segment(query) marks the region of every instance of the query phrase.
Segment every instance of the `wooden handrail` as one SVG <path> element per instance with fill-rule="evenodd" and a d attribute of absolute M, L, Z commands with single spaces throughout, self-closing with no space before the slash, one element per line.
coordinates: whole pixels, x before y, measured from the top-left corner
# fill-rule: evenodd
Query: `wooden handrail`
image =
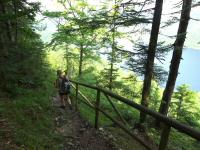
<path fill-rule="evenodd" d="M 167 125 L 176 129 L 181 132 L 186 134 L 198 140 L 200 140 L 200 131 L 190 127 L 175 120 L 165 116 L 159 113 L 149 109 L 130 100 L 119 95 L 109 91 L 96 86 L 90 85 L 84 84 L 86 83 L 82 83 L 75 81 L 71 80 L 72 83 L 75 83 L 92 89 L 99 90 L 107 95 L 108 95 L 130 106 L 151 116 Z"/>
<path fill-rule="evenodd" d="M 155 149 L 150 146 L 145 142 L 134 134 L 127 129 L 126 126 L 125 126 L 118 121 L 113 118 L 107 113 L 100 108 L 95 106 L 90 103 L 92 102 L 89 102 L 88 98 L 87 98 L 79 91 L 78 90 L 79 95 L 80 93 L 81 95 L 84 100 L 80 99 L 82 102 L 91 108 L 95 110 L 97 110 L 101 112 L 103 114 L 113 122 L 119 127 L 132 137 L 141 144 L 148 150 L 153 150 Z M 98 119 L 95 114 L 95 126 L 97 125 L 96 120 L 97 119 Z M 72 87 L 75 88 L 75 86 Z"/>

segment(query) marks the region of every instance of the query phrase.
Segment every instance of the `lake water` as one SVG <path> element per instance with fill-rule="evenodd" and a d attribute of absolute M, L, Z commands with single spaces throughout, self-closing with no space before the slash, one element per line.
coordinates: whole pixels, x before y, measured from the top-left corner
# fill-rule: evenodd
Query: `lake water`
<path fill-rule="evenodd" d="M 179 74 L 176 82 L 176 86 L 183 84 L 188 84 L 190 85 L 192 90 L 199 91 L 200 91 L 200 50 L 195 49 L 191 49 L 187 48 L 188 49 L 184 49 L 181 62 L 179 69 Z M 166 58 L 166 60 L 163 66 L 168 72 L 169 68 L 169 67 L 172 55 L 172 51 Z M 165 84 L 164 85 L 165 87 Z"/>

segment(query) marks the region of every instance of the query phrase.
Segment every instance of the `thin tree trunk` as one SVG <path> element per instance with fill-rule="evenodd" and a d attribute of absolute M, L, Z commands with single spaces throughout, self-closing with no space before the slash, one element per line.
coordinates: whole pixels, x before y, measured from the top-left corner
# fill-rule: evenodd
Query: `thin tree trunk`
<path fill-rule="evenodd" d="M 14 40 L 17 44 L 18 36 L 18 21 L 17 17 L 18 19 L 17 12 L 17 4 L 16 0 L 13 0 L 12 2 L 13 4 L 15 16 L 15 33 Z"/>
<path fill-rule="evenodd" d="M 67 44 L 66 46 L 66 63 L 67 73 L 69 73 L 69 54 Z"/>
<path fill-rule="evenodd" d="M 112 90 L 113 86 L 113 74 L 114 68 L 115 56 L 116 58 L 115 53 L 115 39 L 116 25 L 116 14 L 118 10 L 119 9 L 115 6 L 113 20 L 112 36 L 112 47 L 111 58 L 110 73 L 109 86 L 109 90 Z M 115 0 L 115 5 L 117 4 L 117 1 Z"/>
<path fill-rule="evenodd" d="M 112 46 L 111 59 L 110 70 L 110 74 L 109 78 L 110 76 L 109 83 L 109 90 L 112 90 L 113 86 L 113 72 L 114 68 L 115 56 L 116 58 L 115 53 L 115 20 L 114 23 L 113 31 L 112 40 Z"/>
<path fill-rule="evenodd" d="M 112 92 L 113 82 L 113 63 L 111 59 L 110 71 L 109 80 L 109 90 L 111 90 Z"/>
<path fill-rule="evenodd" d="M 4 27 L 4 22 L 2 21 L 0 21 L 0 44 L 1 54 L 1 58 L 3 53 L 4 55 L 3 51 L 4 53 L 4 46 L 5 42 L 3 29 Z M 3 4 L 0 3 L 0 13 L 3 14 Z"/>
<path fill-rule="evenodd" d="M 169 107 L 169 106 L 175 85 L 178 74 L 179 65 L 182 57 L 182 51 L 185 40 L 186 34 L 187 29 L 190 17 L 191 8 L 192 2 L 192 0 L 183 0 L 182 10 L 180 20 L 177 36 L 174 44 L 174 48 L 173 55 L 171 61 L 170 69 L 168 78 L 167 82 L 163 95 L 161 104 L 159 110 L 159 112 L 165 115 L 167 115 Z"/>
<path fill-rule="evenodd" d="M 149 96 L 150 94 L 151 82 L 153 74 L 154 61 L 157 44 L 158 37 L 160 25 L 161 20 L 162 8 L 163 4 L 163 0 L 156 0 L 155 8 L 154 13 L 152 27 L 151 33 L 148 50 L 148 54 L 147 58 L 145 74 L 143 86 L 142 95 L 141 105 L 148 107 Z M 145 121 L 146 117 L 146 116 L 144 113 L 140 112 L 140 123 L 142 123 Z"/>
<path fill-rule="evenodd" d="M 80 54 L 79 67 L 79 76 L 80 78 L 82 74 L 82 70 L 83 58 L 83 45 L 81 43 L 80 48 Z"/>
<path fill-rule="evenodd" d="M 3 41 L 7 42 L 11 42 L 12 40 L 11 27 L 10 22 L 8 19 L 7 21 L 3 21 L 3 25 L 5 30 L 6 30 L 7 36 L 7 38 L 4 37 L 4 39 L 7 39 Z M 0 8 L 3 14 L 4 14 L 8 13 L 6 11 L 6 5 L 5 7 L 4 3 L 0 3 Z"/>

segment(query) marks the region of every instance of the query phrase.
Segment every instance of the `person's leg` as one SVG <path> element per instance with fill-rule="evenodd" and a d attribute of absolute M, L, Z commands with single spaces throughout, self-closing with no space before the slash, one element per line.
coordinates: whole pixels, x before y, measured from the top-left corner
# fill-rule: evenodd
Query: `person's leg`
<path fill-rule="evenodd" d="M 58 99 L 60 103 L 60 106 L 62 106 L 62 94 L 60 93 L 59 92 L 58 97 L 60 99 Z"/>
<path fill-rule="evenodd" d="M 66 98 L 69 105 L 70 109 L 72 109 L 72 105 L 71 101 L 69 97 L 69 93 L 68 95 L 67 93 Z"/>
<path fill-rule="evenodd" d="M 66 98 L 67 100 L 66 95 L 65 93 L 63 96 L 63 100 L 66 105 Z"/>
<path fill-rule="evenodd" d="M 61 106 L 61 107 L 65 107 L 65 103 L 64 96 L 63 94 L 60 94 Z"/>
<path fill-rule="evenodd" d="M 67 101 L 69 105 L 73 105 L 72 104 L 68 93 L 66 96 L 67 97 Z"/>

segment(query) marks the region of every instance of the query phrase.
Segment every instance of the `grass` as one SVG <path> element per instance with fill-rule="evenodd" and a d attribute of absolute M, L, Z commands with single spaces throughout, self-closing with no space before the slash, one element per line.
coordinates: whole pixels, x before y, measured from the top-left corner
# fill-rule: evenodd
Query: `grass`
<path fill-rule="evenodd" d="M 36 149 L 43 150 L 50 149 L 54 150 L 59 149 L 59 147 L 62 142 L 62 138 L 54 132 L 54 128 L 55 128 L 54 124 L 53 109 L 51 104 L 51 100 L 50 96 L 53 88 L 49 84 L 44 88 L 36 89 L 32 90 L 26 89 L 19 89 L 24 91 L 22 95 L 15 98 L 8 100 L 4 100 L 0 101 L 0 113 L 8 120 L 9 124 L 11 124 L 13 132 L 14 143 L 20 148 L 24 147 L 27 149 Z"/>

